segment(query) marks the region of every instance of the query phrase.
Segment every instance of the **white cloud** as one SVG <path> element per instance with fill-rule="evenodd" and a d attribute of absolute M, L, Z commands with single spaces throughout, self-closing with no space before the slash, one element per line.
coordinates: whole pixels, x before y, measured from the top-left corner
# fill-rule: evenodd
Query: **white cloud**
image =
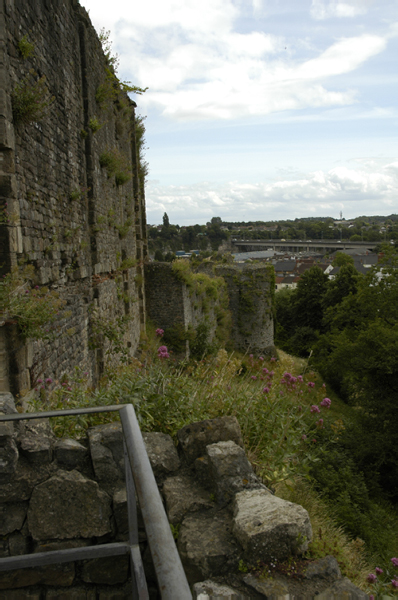
<path fill-rule="evenodd" d="M 372 0 L 350 0 L 346 1 L 336 0 L 312 0 L 312 3 L 310 13 L 313 18 L 317 20 L 322 20 L 335 17 L 354 17 L 366 13 L 368 7 L 372 2 Z"/>
<path fill-rule="evenodd" d="M 398 186 L 398 161 L 381 166 L 379 160 L 358 160 L 356 167 L 339 166 L 327 171 L 318 171 L 310 173 L 298 179 L 281 180 L 270 183 L 244 184 L 236 182 L 215 185 L 207 182 L 188 186 L 161 186 L 154 184 L 149 184 L 146 195 L 148 223 L 159 223 L 165 210 L 173 223 L 184 224 L 204 223 L 217 214 L 227 221 L 252 220 L 269 220 L 313 215 L 318 216 L 336 216 L 339 210 L 343 210 L 347 217 L 363 214 L 386 214 L 396 207 L 396 197 Z"/>

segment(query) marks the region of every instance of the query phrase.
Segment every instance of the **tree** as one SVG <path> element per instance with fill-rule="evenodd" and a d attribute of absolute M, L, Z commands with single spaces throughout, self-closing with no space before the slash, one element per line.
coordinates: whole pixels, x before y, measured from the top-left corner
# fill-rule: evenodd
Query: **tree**
<path fill-rule="evenodd" d="M 166 212 L 165 212 L 163 216 L 163 227 L 168 228 L 169 228 L 170 225 L 169 218 Z"/>
<path fill-rule="evenodd" d="M 339 251 L 337 251 L 334 259 L 332 263 L 334 267 L 341 267 L 345 265 L 354 265 L 354 261 L 352 257 L 349 255 L 343 252 Z"/>
<path fill-rule="evenodd" d="M 309 327 L 315 330 L 322 330 L 323 311 L 322 300 L 326 292 L 328 281 L 328 277 L 319 266 L 313 266 L 306 271 L 300 279 L 297 286 L 294 305 L 295 317 L 296 325 L 300 327 Z"/>

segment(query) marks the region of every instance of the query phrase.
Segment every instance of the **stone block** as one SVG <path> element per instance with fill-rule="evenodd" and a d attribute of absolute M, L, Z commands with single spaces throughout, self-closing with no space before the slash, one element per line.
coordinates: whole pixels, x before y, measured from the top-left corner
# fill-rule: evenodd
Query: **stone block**
<path fill-rule="evenodd" d="M 243 440 L 239 424 L 235 416 L 226 416 L 214 419 L 206 420 L 187 425 L 180 429 L 177 433 L 178 440 L 188 463 L 192 463 L 197 458 L 205 454 L 205 450 L 207 445 L 223 441 L 227 441 L 231 440 L 243 448 Z"/>
<path fill-rule="evenodd" d="M 111 531 L 110 519 L 111 515 L 110 496 L 100 489 L 97 483 L 88 479 L 76 471 L 58 471 L 55 475 L 35 488 L 32 494 L 28 512 L 28 524 L 30 533 L 35 540 L 83 538 L 99 537 L 105 535 Z"/>
<path fill-rule="evenodd" d="M 337 581 L 317 596 L 317 600 L 337 600 L 335 599 L 344 600 L 366 600 L 370 597 L 367 594 L 354 585 L 348 578 L 344 578 Z"/>
<path fill-rule="evenodd" d="M 60 586 L 68 586 L 72 585 L 75 575 L 75 568 L 73 563 L 58 565 L 54 565 L 43 567 L 29 568 L 10 571 L 0 573 L 0 590 L 11 588 L 15 589 L 34 586 L 38 584 Z"/>
<path fill-rule="evenodd" d="M 285 584 L 280 581 L 276 581 L 272 579 L 268 580 L 262 580 L 252 575 L 246 575 L 243 579 L 244 583 L 250 588 L 253 589 L 260 594 L 265 598 L 281 600 L 289 600 L 291 597 L 289 593 L 288 589 Z"/>
<path fill-rule="evenodd" d="M 171 437 L 166 434 L 158 432 L 152 432 L 148 433 L 142 433 L 147 452 L 155 477 L 157 478 L 177 470 L 180 466 L 180 460 L 175 446 Z"/>
<path fill-rule="evenodd" d="M 9 502 L 29 500 L 31 496 L 34 487 L 51 476 L 55 470 L 55 464 L 37 465 L 27 464 L 26 460 L 20 458 L 17 463 L 15 472 L 8 476 L 1 476 L 0 481 L 0 502 Z"/>
<path fill-rule="evenodd" d="M 28 554 L 30 549 L 30 542 L 28 538 L 19 532 L 14 533 L 9 535 L 9 555 L 14 556 Z"/>
<path fill-rule="evenodd" d="M 6 535 L 15 531 L 21 529 L 27 514 L 28 506 L 28 502 L 16 502 L 18 503 L 2 504 L 0 506 L 0 535 Z"/>
<path fill-rule="evenodd" d="M 341 572 L 337 560 L 332 556 L 327 556 L 310 563 L 305 573 L 305 579 L 329 579 L 331 578 L 336 579 L 341 579 Z"/>
<path fill-rule="evenodd" d="M 123 444 L 122 427 L 120 423 L 112 423 L 94 427 L 88 430 L 91 457 L 95 474 L 97 478 L 106 489 L 114 491 L 124 479 L 124 461 Z"/>
<path fill-rule="evenodd" d="M 205 581 L 193 584 L 193 600 L 250 600 L 249 596 L 243 594 L 238 590 L 232 588 L 226 585 L 215 582 L 209 579 Z"/>
<path fill-rule="evenodd" d="M 48 419 L 38 419 L 36 420 L 28 421 L 24 424 L 22 432 L 20 436 L 20 444 L 21 452 L 31 464 L 38 465 L 42 465 L 50 463 L 52 461 L 53 447 L 55 437 L 51 429 Z"/>
<path fill-rule="evenodd" d="M 0 445 L 0 481 L 4 481 L 4 479 L 8 477 L 13 476 L 17 468 L 19 455 L 17 447 L 15 442 L 11 435 L 3 435 Z M 6 432 L 13 431 L 10 428 L 8 423 L 4 423 L 3 425 L 7 425 Z M 2 433 L 5 433 L 4 428 Z"/>
<path fill-rule="evenodd" d="M 266 490 L 250 490 L 240 492 L 235 496 L 234 505 L 234 521 L 233 532 L 245 550 L 245 556 L 247 560 L 254 563 L 258 560 L 269 561 L 273 559 L 283 560 L 293 555 L 300 554 L 307 550 L 308 544 L 312 537 L 312 530 L 308 512 L 302 507 L 274 496 Z"/>
<path fill-rule="evenodd" d="M 99 590 L 98 600 L 131 600 L 132 596 L 132 588 L 130 583 L 128 583 L 121 588 L 117 589 L 105 589 Z M 148 596 L 151 600 L 159 597 L 158 595 L 154 596 Z"/>
<path fill-rule="evenodd" d="M 242 551 L 232 534 L 232 522 L 228 511 L 222 510 L 217 512 L 211 511 L 190 515 L 185 518 L 179 531 L 178 546 L 181 558 L 188 581 L 192 584 L 215 575 L 219 576 L 230 571 L 236 572 Z"/>
<path fill-rule="evenodd" d="M 0 413 L 7 414 L 13 414 L 18 412 L 15 406 L 15 401 L 13 395 L 9 392 L 1 392 L 0 395 Z"/>
<path fill-rule="evenodd" d="M 243 449 L 231 440 L 209 445 L 206 448 L 207 463 L 209 471 L 209 477 L 218 502 L 222 504 L 227 504 L 233 498 L 236 493 L 245 489 L 252 489 L 264 487 L 257 479 Z"/>
<path fill-rule="evenodd" d="M 201 487 L 194 479 L 186 475 L 178 475 L 164 480 L 163 488 L 163 492 L 166 502 L 167 515 L 170 522 L 174 525 L 180 523 L 186 514 L 198 511 L 202 509 L 208 509 L 214 507 L 214 502 L 211 500 L 209 492 Z"/>
<path fill-rule="evenodd" d="M 9 590 L 0 591 L 0 600 L 41 600 L 41 591 L 25 590 L 21 589 L 17 590 L 13 590 L 9 589 Z"/>
<path fill-rule="evenodd" d="M 125 555 L 123 556 L 114 556 L 86 561 L 83 563 L 81 575 L 83 581 L 87 583 L 92 583 L 110 585 L 120 584 L 126 582 L 129 576 L 129 557 Z"/>
<path fill-rule="evenodd" d="M 77 441 L 69 438 L 63 438 L 56 442 L 55 447 L 55 457 L 59 466 L 65 470 L 70 470 L 83 468 L 88 465 L 89 457 L 89 453 L 87 448 Z"/>
<path fill-rule="evenodd" d="M 96 600 L 97 596 L 95 589 L 91 590 L 81 587 L 74 587 L 71 589 L 59 588 L 46 591 L 46 600 Z"/>

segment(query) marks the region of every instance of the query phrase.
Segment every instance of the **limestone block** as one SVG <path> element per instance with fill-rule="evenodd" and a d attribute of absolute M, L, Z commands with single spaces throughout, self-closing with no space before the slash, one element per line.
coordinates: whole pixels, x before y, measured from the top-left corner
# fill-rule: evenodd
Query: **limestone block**
<path fill-rule="evenodd" d="M 209 445 L 206 448 L 207 462 L 209 470 L 209 476 L 218 501 L 223 504 L 228 503 L 238 491 L 245 489 L 251 489 L 263 487 L 255 476 L 249 462 L 243 449 L 231 440 Z"/>
<path fill-rule="evenodd" d="M 28 587 L 40 584 L 59 586 L 70 586 L 73 582 L 75 575 L 75 570 L 74 563 L 68 563 L 66 564 L 22 569 L 5 572 L 0 572 L 0 589 L 3 590 L 9 588 L 21 588 Z"/>
<path fill-rule="evenodd" d="M 0 505 L 0 535 L 6 535 L 16 530 L 20 530 L 21 529 L 27 514 L 28 506 L 27 502 L 17 502 L 19 503 L 3 504 Z"/>
<path fill-rule="evenodd" d="M 177 470 L 180 466 L 180 460 L 175 446 L 171 437 L 166 434 L 158 432 L 152 432 L 148 433 L 142 433 L 147 452 L 155 477 L 159 477 L 170 473 Z"/>
<path fill-rule="evenodd" d="M 55 437 L 51 429 L 48 419 L 36 419 L 38 420 L 27 421 L 24 425 L 20 438 L 20 445 L 22 454 L 26 457 L 31 464 L 39 465 L 51 463 L 52 457 L 52 449 Z"/>
<path fill-rule="evenodd" d="M 0 440 L 0 481 L 4 481 L 5 478 L 13 475 L 17 469 L 19 453 L 14 439 L 11 437 L 12 433 L 12 425 L 3 422 L 3 428 L 0 428 L 1 433 L 3 434 Z"/>
<path fill-rule="evenodd" d="M 24 590 L 20 589 L 18 590 L 10 590 L 0 591 L 0 600 L 41 600 L 41 591 Z"/>
<path fill-rule="evenodd" d="M 234 534 L 244 548 L 247 560 L 254 562 L 258 560 L 268 561 L 272 559 L 283 560 L 292 555 L 300 554 L 308 549 L 308 543 L 312 537 L 312 530 L 308 512 L 302 507 L 274 496 L 265 490 L 249 490 L 240 492 L 235 496 L 234 505 L 234 523 L 233 530 Z"/>
<path fill-rule="evenodd" d="M 370 597 L 368 595 L 357 587 L 347 578 L 344 578 L 337 581 L 331 586 L 318 595 L 317 596 L 317 600 L 366 600 Z"/>
<path fill-rule="evenodd" d="M 69 539 L 79 537 L 87 538 L 103 536 L 111 531 L 110 517 L 111 513 L 110 498 L 104 491 L 100 490 L 97 483 L 86 478 L 77 471 L 58 471 L 55 475 L 34 489 L 30 502 L 28 513 L 28 524 L 30 533 L 35 540 L 58 539 Z"/>
<path fill-rule="evenodd" d="M 90 446 L 91 457 L 96 477 L 103 483 L 112 488 L 116 488 L 117 484 L 124 480 L 124 463 L 123 444 L 122 427 L 120 423 L 112 423 L 94 427 L 88 430 Z"/>
<path fill-rule="evenodd" d="M 201 421 L 185 426 L 177 432 L 178 440 L 188 463 L 192 463 L 197 458 L 204 454 L 207 445 L 219 442 L 233 440 L 238 446 L 244 447 L 240 427 L 236 417 L 230 416 L 226 416 L 214 419 Z"/>
<path fill-rule="evenodd" d="M 261 580 L 256 577 L 252 575 L 246 575 L 243 579 L 244 583 L 249 587 L 253 589 L 259 593 L 263 595 L 263 597 L 278 600 L 288 600 L 292 597 L 289 594 L 288 589 L 282 582 L 271 579 L 267 581 L 268 580 Z"/>
<path fill-rule="evenodd" d="M 205 581 L 193 584 L 193 600 L 250 600 L 249 595 L 243 595 L 240 591 L 223 584 L 217 583 L 209 579 Z"/>
<path fill-rule="evenodd" d="M 78 469 L 86 466 L 89 459 L 89 453 L 87 448 L 77 441 L 69 438 L 63 438 L 56 442 L 55 447 L 55 456 L 58 464 L 62 469 L 69 470 Z"/>
<path fill-rule="evenodd" d="M 166 509 L 169 521 L 174 525 L 180 523 L 186 514 L 198 511 L 198 510 L 211 508 L 215 505 L 211 500 L 209 492 L 196 483 L 191 477 L 184 475 L 177 475 L 177 476 L 166 479 L 163 485 L 163 492 L 166 502 Z"/>
<path fill-rule="evenodd" d="M 83 581 L 87 583 L 94 583 L 99 584 L 114 585 L 126 582 L 129 575 L 129 557 L 126 555 L 122 556 L 114 556 L 98 559 L 89 560 L 84 562 L 81 576 Z"/>
<path fill-rule="evenodd" d="M 215 575 L 219 575 L 231 571 L 236 571 L 242 551 L 232 534 L 232 524 L 230 515 L 224 510 L 216 512 L 210 511 L 187 516 L 181 526 L 178 541 L 178 547 L 186 575 L 190 584 L 197 582 Z"/>

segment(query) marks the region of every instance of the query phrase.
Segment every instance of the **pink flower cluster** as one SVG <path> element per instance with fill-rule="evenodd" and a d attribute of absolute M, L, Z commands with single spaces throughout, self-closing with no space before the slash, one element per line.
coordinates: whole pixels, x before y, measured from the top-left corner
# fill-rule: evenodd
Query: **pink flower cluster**
<path fill-rule="evenodd" d="M 367 579 L 368 583 L 375 583 L 377 580 L 377 576 L 383 574 L 383 569 L 382 569 L 378 567 L 377 566 L 375 570 L 376 574 L 372 573 L 368 574 Z M 394 579 L 391 580 L 391 584 L 394 588 L 398 589 L 398 580 L 394 578 Z M 398 558 L 394 557 L 390 559 L 392 563 L 395 567 L 398 567 Z"/>
<path fill-rule="evenodd" d="M 321 402 L 320 404 L 321 406 L 326 408 L 330 408 L 331 402 L 332 401 L 328 398 L 324 398 Z"/>
<path fill-rule="evenodd" d="M 320 410 L 318 406 L 316 405 L 312 405 L 310 411 L 312 413 L 320 413 Z"/>
<path fill-rule="evenodd" d="M 158 355 L 159 358 L 164 359 L 170 358 L 167 347 L 165 346 L 160 346 L 157 351 Z"/>
<path fill-rule="evenodd" d="M 156 332 L 155 332 L 158 337 L 162 337 L 164 334 L 164 330 L 160 328 L 156 329 Z"/>

